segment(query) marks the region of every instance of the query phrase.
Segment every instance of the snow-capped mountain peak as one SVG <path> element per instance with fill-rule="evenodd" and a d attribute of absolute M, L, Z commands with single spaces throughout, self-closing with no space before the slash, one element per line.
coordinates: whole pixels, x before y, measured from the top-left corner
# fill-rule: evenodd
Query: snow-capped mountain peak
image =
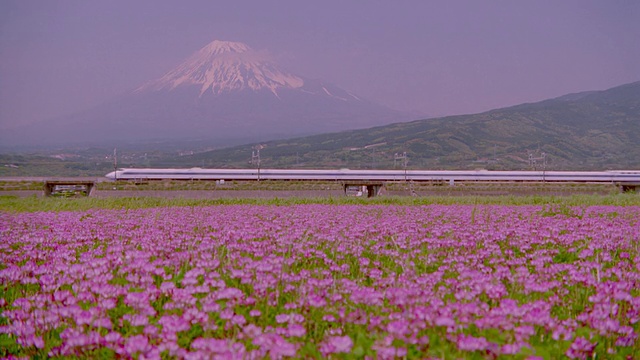
<path fill-rule="evenodd" d="M 212 41 L 212 42 L 205 46 L 197 52 L 197 56 L 212 56 L 221 55 L 225 53 L 242 53 L 250 51 L 252 49 L 244 43 L 216 40 Z"/>
<path fill-rule="evenodd" d="M 236 145 L 243 143 L 377 126 L 408 119 L 405 115 L 363 99 L 337 86 L 315 79 L 307 79 L 287 72 L 279 68 L 266 52 L 253 50 L 242 42 L 214 41 L 194 53 L 178 66 L 159 78 L 108 102 L 62 119 L 48 127 L 38 127 L 37 132 L 47 136 L 32 139 L 37 143 L 57 141 L 63 142 L 94 141 L 105 143 L 128 141 L 154 141 L 170 139 L 206 139 L 215 141 L 219 146 Z"/>
<path fill-rule="evenodd" d="M 268 90 L 278 97 L 278 89 L 283 88 L 295 89 L 304 86 L 304 80 L 297 76 L 284 72 L 271 62 L 266 55 L 253 50 L 245 43 L 215 40 L 198 51 L 177 67 L 158 79 L 150 82 L 137 89 L 136 92 L 149 91 L 171 90 L 183 86 L 200 86 L 200 98 L 209 92 L 214 95 L 248 89 L 253 90 Z"/>

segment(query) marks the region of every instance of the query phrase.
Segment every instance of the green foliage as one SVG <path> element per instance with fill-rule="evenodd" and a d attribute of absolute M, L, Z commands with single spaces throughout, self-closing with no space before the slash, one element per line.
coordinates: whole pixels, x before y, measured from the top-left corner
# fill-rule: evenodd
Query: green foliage
<path fill-rule="evenodd" d="M 126 314 L 130 314 L 135 312 L 135 310 L 125 304 L 122 297 L 119 297 L 116 307 L 111 309 L 107 309 L 107 313 L 110 319 L 113 324 L 118 324 L 121 318 Z M 124 321 L 122 326 L 115 329 L 123 335 L 123 336 L 127 336 L 132 333 L 132 329 L 128 321 Z"/>
<path fill-rule="evenodd" d="M 545 205 L 540 212 L 541 216 L 546 217 L 552 217 L 557 215 L 561 215 L 565 217 L 582 219 L 584 217 L 585 207 L 578 208 L 574 207 L 564 203 L 559 204 Z"/>
<path fill-rule="evenodd" d="M 87 354 L 87 358 L 94 359 L 105 359 L 103 360 L 113 359 L 118 357 L 115 351 L 111 349 L 103 347 L 91 351 Z"/>
<path fill-rule="evenodd" d="M 640 206 L 640 194 L 624 194 L 553 196 L 543 196 L 535 195 L 515 197 L 511 196 L 444 196 L 422 197 L 389 197 L 367 198 L 341 197 L 306 198 L 275 198 L 271 199 L 243 198 L 196 199 L 176 198 L 172 199 L 151 197 L 113 198 L 95 198 L 89 197 L 65 199 L 29 197 L 21 198 L 13 196 L 0 196 L 0 211 L 10 212 L 65 211 L 85 211 L 91 209 L 130 209 L 164 207 L 187 207 L 226 205 L 265 205 L 286 206 L 299 204 L 366 205 L 425 205 L 436 204 L 451 205 L 455 204 L 484 205 L 546 205 L 542 212 L 548 216 L 559 214 L 575 216 L 581 216 L 582 210 L 575 211 L 572 207 L 579 207 L 599 205 L 630 206 Z"/>
<path fill-rule="evenodd" d="M 553 261 L 554 263 L 558 264 L 567 263 L 565 264 L 572 263 L 578 259 L 578 256 L 575 251 L 570 252 L 563 248 L 562 248 L 558 254 L 554 256 Z"/>
<path fill-rule="evenodd" d="M 5 299 L 7 304 L 12 304 L 16 299 L 33 295 L 42 290 L 39 284 L 22 284 L 18 287 L 7 287 L 0 288 L 0 297 Z M 2 323 L 6 320 L 0 316 L 0 324 L 4 324 Z"/>
<path fill-rule="evenodd" d="M 181 347 L 188 350 L 193 340 L 200 337 L 204 334 L 204 330 L 200 324 L 197 324 L 192 326 L 189 330 L 178 333 L 177 344 Z"/>
<path fill-rule="evenodd" d="M 4 358 L 8 357 L 10 355 L 17 355 L 22 351 L 22 347 L 16 343 L 16 339 L 6 334 L 0 334 L 0 356 Z"/>

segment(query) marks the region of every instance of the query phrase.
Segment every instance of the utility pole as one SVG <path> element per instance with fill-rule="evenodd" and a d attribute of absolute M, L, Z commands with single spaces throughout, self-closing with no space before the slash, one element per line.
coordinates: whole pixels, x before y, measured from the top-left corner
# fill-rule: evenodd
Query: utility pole
<path fill-rule="evenodd" d="M 547 164 L 546 153 L 542 152 L 540 157 L 534 157 L 532 153 L 529 153 L 529 164 L 531 168 L 532 166 L 534 171 L 535 171 L 538 163 L 538 160 L 542 160 L 542 178 L 543 182 L 545 181 L 546 173 L 546 168 Z"/>
<path fill-rule="evenodd" d="M 114 180 L 117 181 L 117 148 L 114 148 L 113 156 L 114 162 Z"/>
<path fill-rule="evenodd" d="M 404 170 L 405 176 L 405 182 L 407 179 L 407 173 L 408 157 L 406 151 L 401 154 L 397 153 L 394 154 L 394 168 L 398 166 L 397 165 L 398 161 L 402 161 L 402 165 Z"/>
<path fill-rule="evenodd" d="M 546 181 L 545 176 L 547 162 L 546 159 L 546 153 L 543 152 L 542 154 L 543 166 L 543 182 L 545 182 Z"/>
<path fill-rule="evenodd" d="M 264 147 L 261 145 L 257 145 L 253 147 L 252 154 L 252 158 L 251 163 L 255 165 L 257 165 L 257 181 L 260 181 L 260 162 L 261 164 L 260 155 L 260 150 Z"/>
<path fill-rule="evenodd" d="M 402 165 L 404 170 L 404 179 L 406 185 L 408 182 L 408 186 L 412 196 L 417 196 L 417 193 L 415 191 L 413 181 L 409 181 L 408 176 L 408 156 L 406 152 L 406 151 L 401 154 L 397 153 L 394 154 L 394 166 L 395 168 L 398 161 L 402 161 Z"/>

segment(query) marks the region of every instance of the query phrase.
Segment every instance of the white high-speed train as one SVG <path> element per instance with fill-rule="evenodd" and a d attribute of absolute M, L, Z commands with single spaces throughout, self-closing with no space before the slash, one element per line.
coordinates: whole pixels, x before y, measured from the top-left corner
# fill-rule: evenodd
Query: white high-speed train
<path fill-rule="evenodd" d="M 180 169 L 123 168 L 105 175 L 108 179 L 115 180 L 140 181 L 173 179 L 178 180 L 309 180 L 342 181 L 414 181 L 418 182 L 425 181 L 453 182 L 464 181 L 504 181 L 527 182 L 588 182 L 599 183 L 632 184 L 640 185 L 640 170 L 592 171 L 495 171 L 477 170 L 473 171 L 427 170 L 371 170 L 329 169 L 325 170 L 311 169 L 307 170 L 297 169 L 206 169 L 199 168 Z"/>

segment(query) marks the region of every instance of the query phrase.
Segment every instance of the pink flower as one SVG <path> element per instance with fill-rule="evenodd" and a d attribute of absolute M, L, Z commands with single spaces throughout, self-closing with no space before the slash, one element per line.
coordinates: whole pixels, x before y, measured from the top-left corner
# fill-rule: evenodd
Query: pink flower
<path fill-rule="evenodd" d="M 393 359 L 406 356 L 407 352 L 406 348 L 398 348 L 391 346 L 386 346 L 378 344 L 373 344 L 372 349 L 376 351 L 376 357 L 380 359 Z"/>
<path fill-rule="evenodd" d="M 234 288 L 224 288 L 226 289 L 219 290 L 217 294 L 217 299 L 234 299 L 241 298 L 245 295 L 244 294 L 241 290 Z"/>
<path fill-rule="evenodd" d="M 260 347 L 264 351 L 269 353 L 272 359 L 278 359 L 284 357 L 291 357 L 295 356 L 297 350 L 295 345 L 290 343 L 283 339 L 280 335 L 270 333 L 256 336 L 253 340 L 253 345 Z"/>
<path fill-rule="evenodd" d="M 246 322 L 246 320 L 244 316 L 240 315 L 236 315 L 231 318 L 231 323 L 237 325 L 244 325 Z"/>
<path fill-rule="evenodd" d="M 113 331 L 104 336 L 104 340 L 107 342 L 111 343 L 118 342 L 122 340 L 122 336 L 120 333 Z"/>
<path fill-rule="evenodd" d="M 289 321 L 290 317 L 290 315 L 288 314 L 280 314 L 275 317 L 277 323 L 284 323 Z"/>
<path fill-rule="evenodd" d="M 305 335 L 306 334 L 306 330 L 302 325 L 296 324 L 290 324 L 288 328 L 288 335 L 291 337 L 301 337 Z"/>
<path fill-rule="evenodd" d="M 223 319 L 227 320 L 231 319 L 234 315 L 234 311 L 231 309 L 224 309 L 224 310 L 220 312 L 220 318 Z"/>
<path fill-rule="evenodd" d="M 477 338 L 472 336 L 466 335 L 460 335 L 458 338 L 457 343 L 459 350 L 472 351 L 483 350 L 487 349 L 489 344 L 487 340 L 483 337 Z"/>
<path fill-rule="evenodd" d="M 332 315 L 330 314 L 326 314 L 328 315 L 324 315 L 322 319 L 325 321 L 330 322 L 335 322 L 336 320 L 336 318 Z"/>
<path fill-rule="evenodd" d="M 572 359 L 585 359 L 591 357 L 591 356 L 597 345 L 597 343 L 592 343 L 587 340 L 583 337 L 577 337 L 566 352 L 565 355 Z"/>
<path fill-rule="evenodd" d="M 154 335 L 158 333 L 159 331 L 160 330 L 156 327 L 152 325 L 147 325 L 144 329 L 144 334 L 149 335 Z"/>
<path fill-rule="evenodd" d="M 129 355 L 133 355 L 136 353 L 145 353 L 150 350 L 150 346 L 147 337 L 140 335 L 135 335 L 126 340 L 125 349 Z"/>
<path fill-rule="evenodd" d="M 160 290 L 164 293 L 166 293 L 176 288 L 175 284 L 172 282 L 163 282 L 160 287 Z"/>
<path fill-rule="evenodd" d="M 42 337 L 40 336 L 35 336 L 33 339 L 33 343 L 36 348 L 40 349 L 44 348 L 45 345 Z"/>
<path fill-rule="evenodd" d="M 276 359 L 284 357 L 294 357 L 296 354 L 296 346 L 288 342 L 284 341 L 285 342 L 278 343 L 277 346 L 272 347 L 269 352 L 272 359 Z"/>
<path fill-rule="evenodd" d="M 314 307 L 322 307 L 326 305 L 327 303 L 325 299 L 320 296 L 316 295 L 311 295 L 308 299 L 309 306 Z"/>
<path fill-rule="evenodd" d="M 249 324 L 243 328 L 243 333 L 249 337 L 250 338 L 254 338 L 262 334 L 262 329 L 257 326 L 253 324 Z"/>
<path fill-rule="evenodd" d="M 441 326 L 452 327 L 456 324 L 454 320 L 448 317 L 441 316 L 436 319 L 434 323 L 435 323 L 436 326 Z"/>
<path fill-rule="evenodd" d="M 403 320 L 397 320 L 390 322 L 387 326 L 387 331 L 391 334 L 397 336 L 401 336 L 405 335 L 409 332 L 408 325 L 407 321 Z"/>
<path fill-rule="evenodd" d="M 294 313 L 292 314 L 290 314 L 290 321 L 294 323 L 299 323 L 304 322 L 305 319 L 303 315 Z"/>
<path fill-rule="evenodd" d="M 217 303 L 213 301 L 206 301 L 202 303 L 202 311 L 209 313 L 210 312 L 219 312 L 221 308 L 221 306 Z"/>
<path fill-rule="evenodd" d="M 617 339 L 615 345 L 618 346 L 632 346 L 636 343 L 637 337 L 638 336 L 632 333 L 628 335 L 620 337 Z"/>
<path fill-rule="evenodd" d="M 86 325 L 90 324 L 92 319 L 92 313 L 86 310 L 84 311 L 79 312 L 81 313 L 76 314 L 76 318 L 75 320 L 77 325 Z"/>
<path fill-rule="evenodd" d="M 518 354 L 521 348 L 521 346 L 517 344 L 504 344 L 501 348 L 501 353 L 504 354 L 513 355 Z"/>
<path fill-rule="evenodd" d="M 132 326 L 144 326 L 148 324 L 148 317 L 141 315 L 133 315 L 132 317 L 131 315 L 130 321 Z"/>
<path fill-rule="evenodd" d="M 333 353 L 349 353 L 353 347 L 353 343 L 352 339 L 348 336 L 332 336 L 327 338 L 324 343 L 320 347 L 320 351 L 325 355 Z"/>

